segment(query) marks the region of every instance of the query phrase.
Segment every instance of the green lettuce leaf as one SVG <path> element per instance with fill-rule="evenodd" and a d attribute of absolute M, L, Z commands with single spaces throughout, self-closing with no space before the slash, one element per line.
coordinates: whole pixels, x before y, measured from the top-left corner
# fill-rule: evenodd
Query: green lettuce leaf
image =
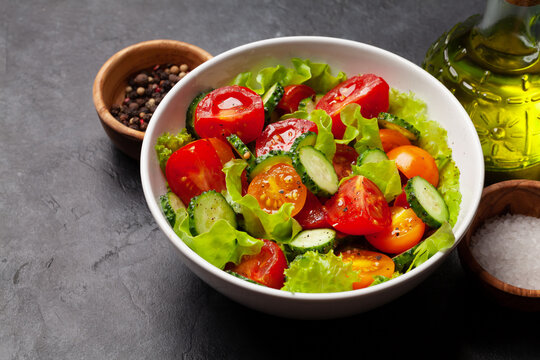
<path fill-rule="evenodd" d="M 171 135 L 168 131 L 159 136 L 156 142 L 155 148 L 160 166 L 163 172 L 165 172 L 165 167 L 169 157 L 179 148 L 194 140 L 184 127 L 177 135 Z"/>
<path fill-rule="evenodd" d="M 296 257 L 290 264 L 288 269 L 285 270 L 286 280 L 282 290 L 293 292 L 312 293 L 322 293 L 348 291 L 352 289 L 352 283 L 359 280 L 359 274 L 352 269 L 352 262 L 343 262 L 341 256 L 337 256 L 331 251 L 326 254 L 321 254 L 313 251 L 309 251 L 304 254 Z"/>
<path fill-rule="evenodd" d="M 382 275 L 375 275 L 374 277 L 374 281 L 369 285 L 370 287 L 373 286 L 380 284 L 393 279 L 401 275 L 402 274 L 397 271 L 393 273 L 391 277 L 387 277 Z"/>
<path fill-rule="evenodd" d="M 298 222 L 290 216 L 295 206 L 290 203 L 284 203 L 276 213 L 270 214 L 261 209 L 256 198 L 249 194 L 242 196 L 241 175 L 247 164 L 244 160 L 233 159 L 224 165 L 223 170 L 226 176 L 226 184 L 228 196 L 232 201 L 240 206 L 240 210 L 244 218 L 244 224 L 246 231 L 256 237 L 274 240 L 279 243 L 286 243 L 292 240 L 302 229 Z"/>
<path fill-rule="evenodd" d="M 346 75 L 341 71 L 335 78 L 331 73 L 329 65 L 325 64 L 313 63 L 309 60 L 305 59 L 293 58 L 291 61 L 294 68 L 287 68 L 281 65 L 263 68 L 257 72 L 256 76 L 253 76 L 253 72 L 246 72 L 238 74 L 229 84 L 244 86 L 249 88 L 261 95 L 265 93 L 274 83 L 278 82 L 283 86 L 301 84 L 305 84 L 311 87 L 316 93 L 321 94 L 326 93 L 338 84 L 346 80 Z"/>
<path fill-rule="evenodd" d="M 423 148 L 434 157 L 438 167 L 440 176 L 438 188 L 449 209 L 450 216 L 449 221 L 451 225 L 455 225 L 459 212 L 461 201 L 461 195 L 459 187 L 459 178 L 460 172 L 451 157 L 452 152 L 447 143 L 447 131 L 437 123 L 428 119 L 427 114 L 427 105 L 421 100 L 416 98 L 412 92 L 406 93 L 402 93 L 395 89 L 391 89 L 390 94 L 390 107 L 388 112 L 402 118 L 410 123 L 418 129 L 421 133 L 418 145 Z"/>
<path fill-rule="evenodd" d="M 189 229 L 189 217 L 186 210 L 182 209 L 178 211 L 174 229 L 175 233 L 194 251 L 200 256 L 207 261 L 218 268 L 223 269 L 227 263 L 232 262 L 238 265 L 243 255 L 251 255 L 259 253 L 264 242 L 251 236 L 245 232 L 236 229 L 223 219 L 216 222 L 208 232 L 195 236 L 192 235 Z"/>
<path fill-rule="evenodd" d="M 418 267 L 438 252 L 450 248 L 454 244 L 455 240 L 451 225 L 446 221 L 437 231 L 420 243 L 413 252 L 414 258 L 407 271 L 409 271 L 413 268 Z"/>
<path fill-rule="evenodd" d="M 352 165 L 352 175 L 362 175 L 374 182 L 384 195 L 387 202 L 391 201 L 402 192 L 401 179 L 395 161 L 391 160 L 385 160 L 375 163 L 366 163 L 359 166 L 355 165 Z"/>
<path fill-rule="evenodd" d="M 323 110 L 314 110 L 310 113 L 303 111 L 297 111 L 293 113 L 283 115 L 279 120 L 284 120 L 292 118 L 309 120 L 315 123 L 318 129 L 318 133 L 316 143 L 314 147 L 318 150 L 324 153 L 331 162 L 336 152 L 336 143 L 332 131 L 332 118 Z"/>
<path fill-rule="evenodd" d="M 377 118 L 367 119 L 362 116 L 359 105 L 353 103 L 344 107 L 340 114 L 341 121 L 347 126 L 342 140 L 336 140 L 337 143 L 347 144 L 354 140 L 356 140 L 354 147 L 360 155 L 364 150 L 372 148 L 377 148 L 382 150 L 382 145 L 379 133 L 378 123 Z"/>

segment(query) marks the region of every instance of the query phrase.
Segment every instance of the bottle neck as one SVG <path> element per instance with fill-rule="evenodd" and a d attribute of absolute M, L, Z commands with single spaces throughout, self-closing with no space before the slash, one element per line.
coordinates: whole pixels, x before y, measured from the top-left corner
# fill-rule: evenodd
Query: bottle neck
<path fill-rule="evenodd" d="M 468 46 L 472 56 L 475 60 L 483 64 L 483 66 L 495 71 L 512 73 L 529 72 L 540 72 L 540 1 L 536 0 L 487 0 L 487 5 L 483 17 L 470 33 Z M 517 2 L 528 6 L 515 5 Z"/>

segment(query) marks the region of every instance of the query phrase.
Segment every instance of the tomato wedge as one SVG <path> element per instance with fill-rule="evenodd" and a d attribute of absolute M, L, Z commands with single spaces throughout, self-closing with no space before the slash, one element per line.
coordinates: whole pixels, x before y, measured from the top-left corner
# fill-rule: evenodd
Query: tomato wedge
<path fill-rule="evenodd" d="M 240 263 L 227 269 L 261 284 L 272 288 L 279 289 L 283 287 L 284 280 L 285 278 L 284 271 L 287 267 L 287 262 L 282 250 L 277 244 L 269 240 L 263 239 L 264 244 L 258 254 L 254 255 L 245 255 Z"/>
<path fill-rule="evenodd" d="M 189 143 L 172 154 L 166 164 L 165 173 L 168 184 L 171 189 L 182 201 L 187 206 L 193 197 L 199 195 L 205 191 L 212 190 L 221 191 L 225 189 L 225 175 L 222 171 L 223 161 L 225 161 L 225 155 L 221 158 L 213 144 L 218 144 L 218 146 L 228 146 L 217 139 L 213 140 L 207 139 L 202 139 Z M 227 161 L 232 158 L 232 151 L 229 147 L 229 151 L 231 156 Z"/>
<path fill-rule="evenodd" d="M 410 141 L 403 134 L 396 130 L 392 129 L 380 129 L 379 132 L 380 137 L 383 149 L 386 153 L 397 147 L 405 145 L 411 145 Z"/>
<path fill-rule="evenodd" d="M 393 204 L 394 206 L 398 206 L 406 209 L 411 207 L 407 200 L 405 191 L 403 190 L 401 194 L 396 197 Z"/>
<path fill-rule="evenodd" d="M 420 176 L 436 187 L 438 185 L 439 177 L 439 172 L 435 160 L 428 152 L 421 148 L 413 145 L 407 145 L 403 146 L 399 146 L 386 154 L 390 160 L 394 160 L 399 171 L 409 179 L 415 176 Z"/>
<path fill-rule="evenodd" d="M 320 99 L 316 106 L 316 109 L 321 109 L 327 112 L 332 119 L 332 131 L 335 138 L 342 139 L 346 128 L 340 118 L 340 112 L 347 104 L 356 103 L 361 106 L 361 113 L 363 117 L 370 118 L 376 117 L 381 112 L 387 112 L 389 105 L 389 86 L 382 78 L 372 74 L 366 74 L 361 76 L 355 76 L 339 84 Z"/>
<path fill-rule="evenodd" d="M 325 205 L 327 212 L 327 222 L 337 230 L 350 235 L 365 235 L 381 231 L 391 223 L 390 209 L 382 193 L 376 185 L 370 180 L 363 176 L 358 175 L 353 177 L 346 181 L 339 187 L 338 191 Z"/>
<path fill-rule="evenodd" d="M 330 226 L 326 220 L 326 213 L 324 208 L 318 198 L 314 194 L 309 191 L 307 191 L 306 201 L 302 209 L 295 217 L 295 218 L 304 229 L 328 228 Z"/>
<path fill-rule="evenodd" d="M 360 289 L 369 286 L 374 280 L 374 276 L 384 276 L 390 278 L 393 274 L 395 269 L 395 265 L 391 258 L 384 254 L 367 250 L 355 249 L 350 249 L 340 253 L 344 262 L 352 262 L 352 269 L 360 272 L 361 276 L 360 281 L 353 283 L 353 289 Z"/>
<path fill-rule="evenodd" d="M 266 212 L 271 214 L 277 212 L 284 203 L 291 203 L 295 206 L 291 216 L 298 214 L 301 210 L 305 203 L 308 190 L 302 182 L 300 177 L 296 172 L 293 166 L 284 163 L 280 163 L 273 166 L 268 170 L 256 176 L 249 185 L 248 189 L 248 193 L 256 198 L 261 208 Z"/>
<path fill-rule="evenodd" d="M 268 153 L 272 150 L 278 150 L 289 151 L 297 137 L 309 131 L 317 133 L 318 132 L 317 125 L 313 122 L 308 120 L 292 118 L 273 123 L 268 125 L 256 141 L 256 156 L 259 157 Z"/>
<path fill-rule="evenodd" d="M 261 134 L 264 124 L 264 107 L 261 97 L 249 88 L 234 85 L 219 88 L 206 95 L 199 103 L 195 111 L 194 127 L 197 134 L 202 138 L 212 137 L 227 136 L 231 134 L 236 134 L 244 143 L 248 143 L 254 140 Z"/>
<path fill-rule="evenodd" d="M 391 208 L 392 220 L 391 224 L 381 232 L 372 234 L 366 236 L 367 241 L 376 248 L 381 251 L 394 254 L 400 253 L 409 249 L 418 243 L 421 239 L 424 233 L 425 225 L 412 209 L 395 206 Z"/>
<path fill-rule="evenodd" d="M 285 86 L 283 96 L 277 106 L 277 108 L 287 113 L 292 113 L 298 110 L 299 102 L 309 97 L 314 98 L 316 94 L 314 90 L 310 87 L 306 85 L 301 84 L 299 85 L 293 85 Z"/>
<path fill-rule="evenodd" d="M 339 180 L 343 178 L 351 175 L 352 171 L 352 165 L 357 163 L 358 154 L 355 149 L 349 146 L 342 144 L 336 144 L 336 152 L 333 159 L 333 165 Z"/>

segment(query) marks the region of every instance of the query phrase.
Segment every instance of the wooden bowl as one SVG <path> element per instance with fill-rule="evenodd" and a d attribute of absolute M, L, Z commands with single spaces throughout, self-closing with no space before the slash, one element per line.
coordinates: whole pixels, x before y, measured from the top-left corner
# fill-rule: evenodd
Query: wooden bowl
<path fill-rule="evenodd" d="M 134 159 L 138 160 L 140 156 L 141 145 L 145 132 L 132 129 L 126 126 L 114 118 L 109 110 L 113 104 L 121 104 L 125 96 L 125 90 L 129 77 L 138 72 L 152 67 L 158 64 L 172 63 L 177 64 L 187 64 L 191 70 L 207 60 L 211 59 L 212 55 L 197 46 L 183 42 L 172 40 L 152 40 L 132 45 L 119 51 L 106 61 L 99 71 L 95 79 L 93 87 L 93 101 L 103 128 L 117 148 Z"/>
<path fill-rule="evenodd" d="M 458 246 L 460 260 L 464 269 L 478 281 L 485 293 L 501 305 L 519 310 L 530 311 L 540 311 L 540 289 L 536 290 L 523 289 L 506 283 L 496 278 L 485 270 L 476 260 L 471 252 L 470 247 L 471 238 L 475 232 L 487 219 L 508 213 L 532 216 L 540 218 L 540 181 L 530 180 L 509 180 L 488 186 L 483 191 L 480 203 L 473 221 L 464 238 Z"/>

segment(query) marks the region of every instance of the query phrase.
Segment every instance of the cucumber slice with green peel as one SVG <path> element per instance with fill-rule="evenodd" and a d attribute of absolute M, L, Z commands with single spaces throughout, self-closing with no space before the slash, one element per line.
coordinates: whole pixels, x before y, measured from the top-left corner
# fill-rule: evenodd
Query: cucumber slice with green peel
<path fill-rule="evenodd" d="M 298 150 L 294 157 L 293 164 L 297 172 L 301 177 L 304 184 L 311 192 L 319 196 L 327 196 L 332 195 L 337 192 L 338 188 L 339 180 L 332 163 L 326 157 L 322 152 L 309 145 L 307 145 L 298 149 Z"/>
<path fill-rule="evenodd" d="M 306 146 L 314 146 L 316 142 L 317 138 L 317 134 L 315 132 L 309 131 L 303 134 L 302 134 L 296 138 L 290 150 L 292 152 L 298 151 L 301 147 Z"/>
<path fill-rule="evenodd" d="M 213 190 L 209 190 L 191 199 L 188 209 L 190 232 L 195 236 L 206 232 L 210 230 L 213 224 L 219 220 L 224 219 L 235 228 L 237 228 L 236 214 L 223 195 Z"/>
<path fill-rule="evenodd" d="M 386 154 L 383 150 L 377 149 L 367 149 L 358 156 L 357 163 L 358 166 L 368 163 L 376 163 L 384 160 L 388 160 L 388 158 Z"/>
<path fill-rule="evenodd" d="M 277 105 L 283 96 L 284 92 L 283 86 L 278 82 L 273 85 L 266 91 L 262 97 L 263 104 L 265 113 L 265 122 L 269 122 L 271 120 L 271 116 L 275 109 Z"/>
<path fill-rule="evenodd" d="M 160 204 L 163 211 L 167 220 L 171 226 L 174 226 L 176 219 L 176 214 L 179 209 L 187 209 L 179 197 L 171 191 L 168 191 L 167 194 L 160 196 Z"/>
<path fill-rule="evenodd" d="M 287 245 L 294 255 L 301 255 L 308 251 L 315 251 L 321 253 L 326 253 L 332 249 L 334 245 L 336 237 L 336 232 L 332 229 L 323 228 L 321 229 L 315 229 L 305 230 L 298 233 L 294 239 L 290 242 Z"/>
<path fill-rule="evenodd" d="M 412 263 L 415 257 L 414 252 L 419 246 L 420 244 L 419 242 L 418 244 L 407 250 L 393 257 L 392 259 L 395 265 L 395 271 L 402 272 L 403 272 L 408 269 L 408 268 Z"/>
<path fill-rule="evenodd" d="M 186 128 L 189 133 L 196 139 L 200 138 L 197 133 L 196 133 L 194 128 L 195 114 L 196 108 L 198 104 L 211 90 L 203 92 L 202 92 L 197 95 L 192 101 L 188 107 L 188 109 L 186 113 Z"/>
<path fill-rule="evenodd" d="M 381 112 L 378 116 L 378 125 L 386 129 L 391 129 L 396 130 L 404 135 L 408 139 L 412 141 L 417 141 L 420 136 L 420 132 L 411 124 L 405 120 L 389 113 Z"/>
<path fill-rule="evenodd" d="M 260 157 L 255 158 L 255 162 L 252 167 L 248 167 L 247 174 L 248 178 L 251 180 L 259 174 L 265 172 L 273 166 L 279 163 L 286 163 L 292 165 L 293 161 L 291 153 L 285 151 L 277 150 L 272 150 L 267 154 Z"/>
<path fill-rule="evenodd" d="M 433 228 L 437 228 L 449 220 L 449 213 L 448 208 L 443 198 L 436 188 L 426 180 L 419 176 L 415 176 L 408 181 L 404 189 L 406 194 L 407 201 L 417 216 L 427 225 Z"/>
<path fill-rule="evenodd" d="M 298 111 L 303 111 L 309 114 L 310 113 L 314 110 L 318 102 L 324 95 L 318 95 L 314 97 L 308 97 L 300 101 L 298 107 Z"/>
<path fill-rule="evenodd" d="M 309 114 L 310 113 L 315 109 L 316 103 L 315 101 L 311 96 L 300 101 L 298 105 L 298 111 L 304 111 Z"/>
<path fill-rule="evenodd" d="M 247 161 L 248 165 L 249 166 L 250 166 L 254 165 L 255 161 L 255 157 L 248 147 L 244 144 L 244 142 L 235 134 L 233 134 L 229 136 L 228 135 L 227 139 L 235 151 L 242 159 Z"/>

